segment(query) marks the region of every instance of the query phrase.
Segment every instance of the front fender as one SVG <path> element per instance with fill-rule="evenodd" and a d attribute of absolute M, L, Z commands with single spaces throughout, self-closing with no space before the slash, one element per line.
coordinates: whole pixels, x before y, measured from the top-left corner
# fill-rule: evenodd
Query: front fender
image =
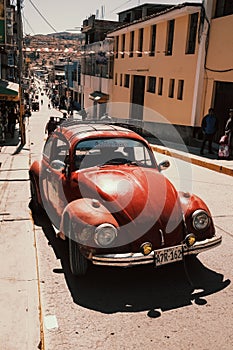
<path fill-rule="evenodd" d="M 185 220 L 188 231 L 188 232 L 192 232 L 196 234 L 198 240 L 200 240 L 213 237 L 215 233 L 215 229 L 211 213 L 205 202 L 200 198 L 197 195 L 183 192 L 179 193 L 181 205 Z M 200 209 L 205 211 L 209 214 L 210 220 L 210 225 L 207 230 L 203 232 L 199 232 L 195 231 L 192 225 L 192 215 L 194 211 L 198 210 Z"/>
<path fill-rule="evenodd" d="M 29 172 L 30 181 L 34 181 L 36 192 L 37 190 L 37 197 L 40 205 L 44 204 L 42 202 L 40 190 L 39 178 L 40 176 L 40 163 L 38 161 L 34 161 L 30 167 Z"/>
<path fill-rule="evenodd" d="M 98 200 L 87 198 L 84 198 L 73 201 L 67 205 L 63 213 L 61 222 L 60 227 L 60 231 L 66 235 L 68 234 L 67 230 L 69 222 L 71 221 L 73 229 L 77 232 L 80 232 L 85 226 L 89 225 L 95 227 L 103 223 L 109 223 L 117 228 L 119 227 L 118 223 L 114 217 L 105 206 L 101 204 Z"/>

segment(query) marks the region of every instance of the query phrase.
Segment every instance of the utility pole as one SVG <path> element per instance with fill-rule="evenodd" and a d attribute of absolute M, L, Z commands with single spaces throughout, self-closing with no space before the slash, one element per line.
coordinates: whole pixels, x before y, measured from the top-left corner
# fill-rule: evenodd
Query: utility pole
<path fill-rule="evenodd" d="M 19 88 L 19 92 L 20 112 L 19 121 L 21 137 L 21 146 L 25 145 L 26 141 L 25 130 L 25 125 L 23 120 L 24 108 L 24 99 L 22 85 L 22 81 L 23 61 L 22 44 L 23 40 L 22 29 L 22 21 L 21 8 L 21 4 L 24 0 L 17 0 L 17 43 L 19 55 L 18 56 L 18 70 Z"/>

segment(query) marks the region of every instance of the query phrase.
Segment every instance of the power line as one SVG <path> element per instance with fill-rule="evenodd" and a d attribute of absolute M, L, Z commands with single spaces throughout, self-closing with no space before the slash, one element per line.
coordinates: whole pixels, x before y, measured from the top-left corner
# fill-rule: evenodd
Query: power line
<path fill-rule="evenodd" d="M 29 28 L 30 28 L 34 35 L 35 35 L 35 32 L 29 22 L 26 18 L 23 12 L 23 19 L 27 24 Z M 25 28 L 25 24 L 24 23 L 24 28 Z M 25 29 L 24 30 L 25 33 Z"/>
<path fill-rule="evenodd" d="M 29 0 L 29 1 L 33 7 L 34 7 L 37 12 L 42 18 L 49 26 L 54 32 L 58 32 L 57 31 L 48 21 L 42 14 L 36 6 L 32 1 L 33 0 Z"/>
<path fill-rule="evenodd" d="M 130 0 L 126 1 L 114 9 L 109 12 L 112 13 L 114 12 L 123 6 L 132 1 L 133 0 Z"/>

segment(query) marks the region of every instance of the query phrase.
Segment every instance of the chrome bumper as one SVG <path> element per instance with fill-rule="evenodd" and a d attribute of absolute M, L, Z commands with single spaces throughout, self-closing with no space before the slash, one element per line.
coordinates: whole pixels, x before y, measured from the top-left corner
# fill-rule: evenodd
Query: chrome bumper
<path fill-rule="evenodd" d="M 114 266 L 119 267 L 128 267 L 140 265 L 151 264 L 155 264 L 154 259 L 155 261 L 155 252 L 157 251 L 152 251 L 150 254 L 145 256 L 141 253 L 106 254 L 100 255 L 93 255 L 91 259 L 92 263 L 96 265 Z M 222 240 L 222 236 L 215 236 L 210 239 L 207 239 L 203 241 L 197 242 L 191 247 L 189 248 L 185 245 L 181 245 L 183 252 L 183 256 L 190 255 L 196 255 L 202 252 L 220 245 Z M 177 261 L 172 261 L 175 262 Z"/>

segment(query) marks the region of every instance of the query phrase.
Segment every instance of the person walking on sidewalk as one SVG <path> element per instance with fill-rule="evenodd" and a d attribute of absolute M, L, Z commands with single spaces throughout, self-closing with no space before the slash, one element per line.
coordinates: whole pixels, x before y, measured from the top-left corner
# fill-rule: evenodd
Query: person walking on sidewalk
<path fill-rule="evenodd" d="M 47 124 L 46 125 L 45 129 L 45 133 L 48 133 L 48 137 L 50 136 L 52 132 L 56 129 L 57 125 L 57 124 L 54 117 L 52 116 L 51 116 Z"/>
<path fill-rule="evenodd" d="M 229 118 L 226 123 L 225 129 L 225 133 L 228 137 L 229 150 L 230 156 L 232 156 L 233 150 L 233 109 L 230 109 L 229 112 Z"/>
<path fill-rule="evenodd" d="M 213 138 L 218 128 L 218 121 L 216 116 L 214 113 L 214 109 L 209 107 L 208 114 L 204 116 L 201 126 L 203 134 L 203 140 L 201 148 L 200 153 L 202 156 L 204 154 L 204 150 L 206 142 L 208 141 L 208 150 L 210 154 L 213 154 L 214 153 L 212 147 Z"/>
<path fill-rule="evenodd" d="M 9 111 L 8 116 L 8 131 L 11 135 L 11 138 L 14 138 L 16 124 L 18 120 L 18 117 L 17 112 L 15 108 L 16 107 L 12 107 Z"/>

